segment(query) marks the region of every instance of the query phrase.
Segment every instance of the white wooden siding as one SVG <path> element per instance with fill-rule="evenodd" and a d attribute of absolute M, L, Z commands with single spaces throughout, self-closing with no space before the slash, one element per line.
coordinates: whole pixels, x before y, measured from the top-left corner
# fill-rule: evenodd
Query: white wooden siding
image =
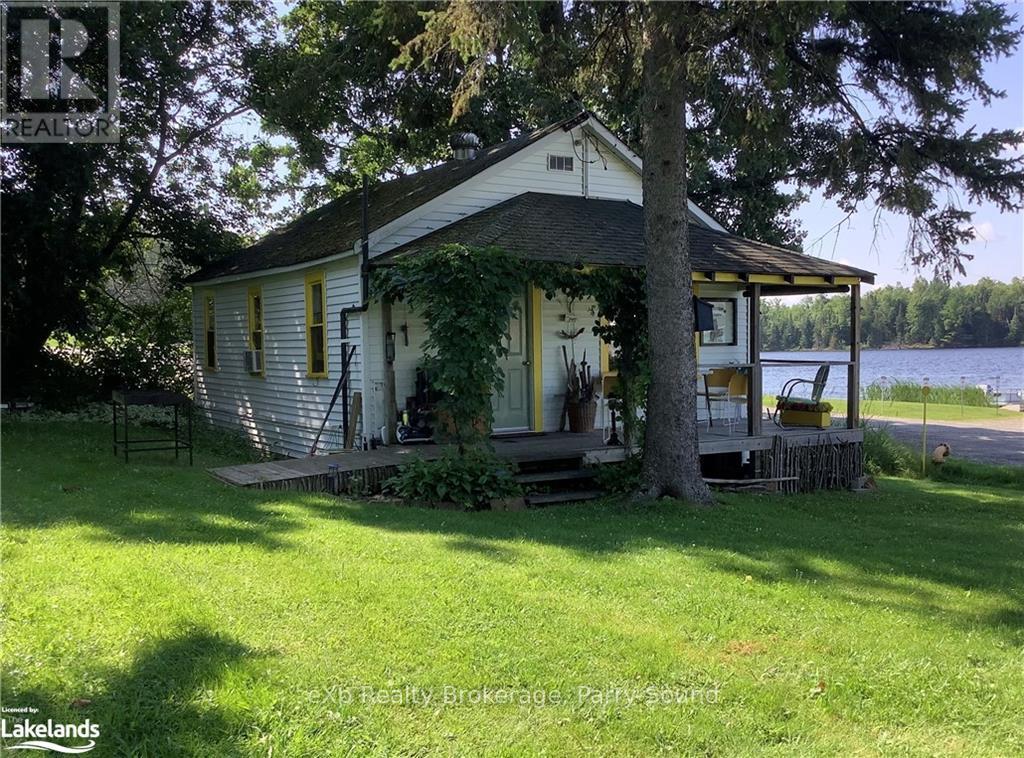
<path fill-rule="evenodd" d="M 359 305 L 359 260 L 354 256 L 287 272 L 195 289 L 193 303 L 196 355 L 196 399 L 213 422 L 241 429 L 256 445 L 276 452 L 299 456 L 306 455 L 337 383 L 342 361 L 338 316 L 341 308 Z M 582 145 L 573 145 L 587 127 L 578 127 L 569 132 L 557 131 L 371 234 L 370 253 L 375 256 L 467 216 L 528 191 L 573 195 L 587 194 L 592 197 L 642 202 L 641 176 L 604 144 L 599 151 L 590 143 L 584 165 Z M 373 304 L 366 313 L 350 317 L 350 340 L 359 347 L 349 387 L 363 392 L 363 415 L 359 434 L 375 434 L 391 411 L 383 407 L 384 339 L 379 305 Z M 543 429 L 556 431 L 560 418 L 566 379 L 560 346 L 569 344 L 557 334 L 571 325 L 559 318 L 566 313 L 565 297 L 542 301 L 541 352 L 543 387 Z M 305 274 L 319 269 L 327 272 L 328 378 L 312 380 L 306 376 L 305 310 Z M 400 302 L 393 307 L 392 319 L 396 338 L 396 403 L 400 409 L 415 387 L 415 369 L 420 364 L 424 324 Z M 244 370 L 241 357 L 248 344 L 248 288 L 257 285 L 263 286 L 265 377 L 253 377 Z M 738 346 L 701 349 L 701 362 L 746 361 L 746 302 L 732 286 L 702 285 L 702 296 L 738 295 Z M 218 371 L 202 367 L 203 333 L 202 298 L 208 293 L 215 295 Z M 576 302 L 573 309 L 584 332 L 574 343 L 579 359 L 585 348 L 596 375 L 600 368 L 600 343 L 592 333 L 591 304 Z M 322 449 L 337 446 L 342 408 L 335 407 Z M 548 170 L 547 155 L 568 155 L 574 158 L 572 172 Z M 401 324 L 409 324 L 409 345 L 405 346 Z M 352 240 L 339 240 L 339 245 L 350 245 Z"/>
<path fill-rule="evenodd" d="M 299 456 L 306 455 L 327 408 L 341 372 L 342 354 L 339 326 L 339 310 L 359 304 L 359 278 L 357 262 L 349 260 L 310 270 L 325 270 L 328 341 L 328 377 L 319 380 L 307 377 L 305 325 L 305 272 L 289 273 L 194 290 L 193 313 L 196 350 L 196 404 L 214 424 L 240 429 L 257 447 L 279 453 Z M 255 286 L 262 286 L 264 314 L 264 373 L 262 377 L 249 374 L 243 365 L 242 352 L 248 348 L 248 290 Z M 201 362 L 205 337 L 202 306 L 207 293 L 215 298 L 217 370 L 206 369 Z M 323 438 L 322 447 L 340 447 L 341 408 L 339 400 Z M 361 354 L 358 350 L 351 367 L 350 391 L 362 390 Z M 358 345 L 362 321 L 357 314 L 349 320 L 350 343 Z"/>
<path fill-rule="evenodd" d="M 560 131 L 550 135 L 429 202 L 370 237 L 372 257 L 515 196 L 530 191 L 554 194 L 583 195 L 583 176 L 582 147 L 572 144 L 581 136 L 581 127 L 568 132 Z M 589 160 L 597 162 L 589 164 L 589 196 L 611 199 L 626 199 L 639 203 L 642 197 L 640 176 L 607 148 L 601 148 L 608 164 L 606 171 L 593 147 L 589 147 Z M 547 155 L 565 155 L 574 157 L 572 172 L 548 170 Z"/>
<path fill-rule="evenodd" d="M 592 333 L 596 319 L 594 302 L 589 299 L 570 302 L 564 293 L 558 291 L 554 299 L 543 298 L 541 309 L 541 364 L 543 392 L 543 431 L 557 431 L 565 397 L 567 378 L 562 350 L 564 345 L 571 361 L 574 353 L 578 365 L 585 355 L 595 377 L 600 375 L 600 339 Z M 571 333 L 581 328 L 585 331 L 574 340 L 570 341 L 560 336 L 560 331 Z"/>

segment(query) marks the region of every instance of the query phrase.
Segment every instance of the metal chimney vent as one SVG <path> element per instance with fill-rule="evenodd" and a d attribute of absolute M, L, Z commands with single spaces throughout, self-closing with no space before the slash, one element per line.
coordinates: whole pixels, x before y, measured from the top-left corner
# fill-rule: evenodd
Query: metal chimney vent
<path fill-rule="evenodd" d="M 450 139 L 450 145 L 453 151 L 453 156 L 455 160 L 465 161 L 474 159 L 481 145 L 479 137 L 471 132 L 459 132 L 452 135 Z"/>

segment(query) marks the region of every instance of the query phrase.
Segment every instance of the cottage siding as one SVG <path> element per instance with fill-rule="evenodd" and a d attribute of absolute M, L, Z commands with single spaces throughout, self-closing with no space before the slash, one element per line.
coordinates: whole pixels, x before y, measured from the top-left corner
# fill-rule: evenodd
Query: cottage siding
<path fill-rule="evenodd" d="M 194 337 L 196 348 L 196 403 L 201 412 L 214 424 L 240 430 L 256 447 L 273 452 L 298 456 L 307 454 L 327 408 L 341 372 L 342 358 L 338 311 L 359 303 L 359 278 L 357 262 L 348 260 L 302 271 L 195 289 L 193 300 Z M 328 377 L 320 379 L 308 378 L 305 329 L 305 273 L 319 270 L 325 271 L 328 330 Z M 264 376 L 249 374 L 243 363 L 243 353 L 248 347 L 248 291 L 255 286 L 262 287 L 264 310 Z M 217 370 L 203 367 L 204 331 L 203 307 L 207 294 L 215 298 Z M 323 437 L 327 447 L 340 447 L 341 407 L 337 405 Z M 362 390 L 361 356 L 358 349 L 352 367 L 350 390 Z M 349 321 L 349 339 L 358 346 L 361 324 L 358 314 Z"/>
<path fill-rule="evenodd" d="M 568 377 L 562 352 L 563 345 L 571 362 L 574 354 L 578 365 L 585 355 L 595 378 L 600 375 L 601 357 L 600 339 L 592 333 L 596 320 L 596 304 L 591 299 L 571 301 L 563 292 L 558 292 L 554 299 L 542 299 L 541 315 L 543 402 L 543 431 L 558 431 L 565 397 Z M 585 331 L 573 341 L 561 337 L 561 332 L 572 333 L 581 328 Z M 596 421 L 601 425 L 600 413 Z"/>
<path fill-rule="evenodd" d="M 584 165 L 582 159 L 582 147 L 572 143 L 581 136 L 581 127 L 568 132 L 556 132 L 420 207 L 414 212 L 385 227 L 380 233 L 371 233 L 371 258 L 498 203 L 529 191 L 582 196 L 584 192 Z M 642 197 L 640 175 L 607 148 L 601 148 L 608 169 L 590 146 L 588 155 L 589 189 L 588 196 L 640 202 Z M 561 155 L 573 157 L 573 172 L 548 170 L 548 155 Z"/>
<path fill-rule="evenodd" d="M 588 167 L 587 196 L 593 198 L 617 200 L 627 200 L 639 205 L 643 204 L 642 184 L 639 176 L 632 167 L 628 165 L 605 147 L 601 147 L 600 154 L 591 145 L 588 149 Z"/>
<path fill-rule="evenodd" d="M 292 456 L 307 455 L 340 374 L 343 353 L 339 329 L 339 311 L 359 304 L 359 260 L 355 257 L 308 266 L 294 271 L 211 286 L 196 285 L 193 303 L 197 404 L 213 423 L 241 430 L 257 447 Z M 369 251 L 373 257 L 484 209 L 528 191 L 642 202 L 641 179 L 635 169 L 604 145 L 588 144 L 584 166 L 582 145 L 573 145 L 586 131 L 580 126 L 568 132 L 557 131 L 371 234 Z M 574 343 L 578 359 L 585 349 L 596 376 L 600 369 L 600 345 L 593 333 L 593 303 L 574 302 L 571 314 L 564 295 L 542 302 L 541 344 L 533 348 L 542 361 L 543 430 L 558 430 L 567 379 L 560 348 L 571 344 L 558 334 L 572 327 L 571 316 L 586 330 Z M 379 304 L 371 304 L 367 312 L 349 318 L 349 343 L 358 346 L 349 388 L 363 393 L 363 414 L 356 439 L 376 434 L 392 410 L 385 407 L 385 338 Z M 305 328 L 305 275 L 318 270 L 326 271 L 328 347 L 328 378 L 312 379 L 307 376 Z M 396 334 L 395 403 L 400 409 L 415 390 L 415 370 L 421 366 L 425 324 L 401 302 L 392 309 L 392 327 Z M 263 286 L 265 376 L 252 376 L 243 368 L 242 353 L 248 346 L 248 289 Z M 700 363 L 746 361 L 746 302 L 734 285 L 702 285 L 701 296 L 736 296 L 739 342 L 736 347 L 702 348 Z M 216 371 L 203 367 L 204 326 L 202 305 L 208 292 L 215 296 L 218 367 Z M 341 404 L 335 408 L 320 450 L 341 447 Z M 548 155 L 573 156 L 572 172 L 548 170 Z M 353 241 L 339 240 L 339 253 Z M 408 346 L 401 327 L 408 326 Z M 599 412 L 598 425 L 608 419 Z"/>

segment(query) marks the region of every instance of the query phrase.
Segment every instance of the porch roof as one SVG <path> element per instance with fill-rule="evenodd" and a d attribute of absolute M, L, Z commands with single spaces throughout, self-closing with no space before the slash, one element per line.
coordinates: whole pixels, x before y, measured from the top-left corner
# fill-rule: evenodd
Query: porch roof
<path fill-rule="evenodd" d="M 407 243 L 371 260 L 371 266 L 391 265 L 399 258 L 448 243 L 459 243 L 474 246 L 497 246 L 526 259 L 579 265 L 640 267 L 644 265 L 643 208 L 633 202 L 531 192 L 527 192 L 471 215 Z M 808 291 L 818 285 L 826 290 L 842 285 L 874 281 L 874 273 L 690 223 L 691 262 L 696 281 L 760 281 L 779 294 L 788 288 Z"/>

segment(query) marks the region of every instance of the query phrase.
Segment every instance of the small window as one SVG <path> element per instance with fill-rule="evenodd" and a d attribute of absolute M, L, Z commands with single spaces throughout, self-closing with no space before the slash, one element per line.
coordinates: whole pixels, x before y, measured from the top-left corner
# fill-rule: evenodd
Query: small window
<path fill-rule="evenodd" d="M 548 155 L 548 170 L 553 171 L 573 172 L 574 168 L 574 160 L 572 156 Z"/>
<path fill-rule="evenodd" d="M 212 369 L 216 369 L 216 333 L 215 310 L 215 301 L 213 295 L 207 295 L 204 302 L 205 361 L 204 365 L 208 368 Z"/>
<path fill-rule="evenodd" d="M 306 276 L 306 327 L 307 349 L 307 372 L 310 377 L 322 378 L 327 376 L 326 360 L 325 289 L 323 272 Z"/>
<path fill-rule="evenodd" d="M 249 342 L 250 349 L 256 351 L 262 351 L 264 342 L 263 335 L 263 320 L 262 291 L 260 287 L 251 287 L 248 292 L 248 308 Z M 263 374 L 263 359 L 261 354 L 259 375 Z"/>

